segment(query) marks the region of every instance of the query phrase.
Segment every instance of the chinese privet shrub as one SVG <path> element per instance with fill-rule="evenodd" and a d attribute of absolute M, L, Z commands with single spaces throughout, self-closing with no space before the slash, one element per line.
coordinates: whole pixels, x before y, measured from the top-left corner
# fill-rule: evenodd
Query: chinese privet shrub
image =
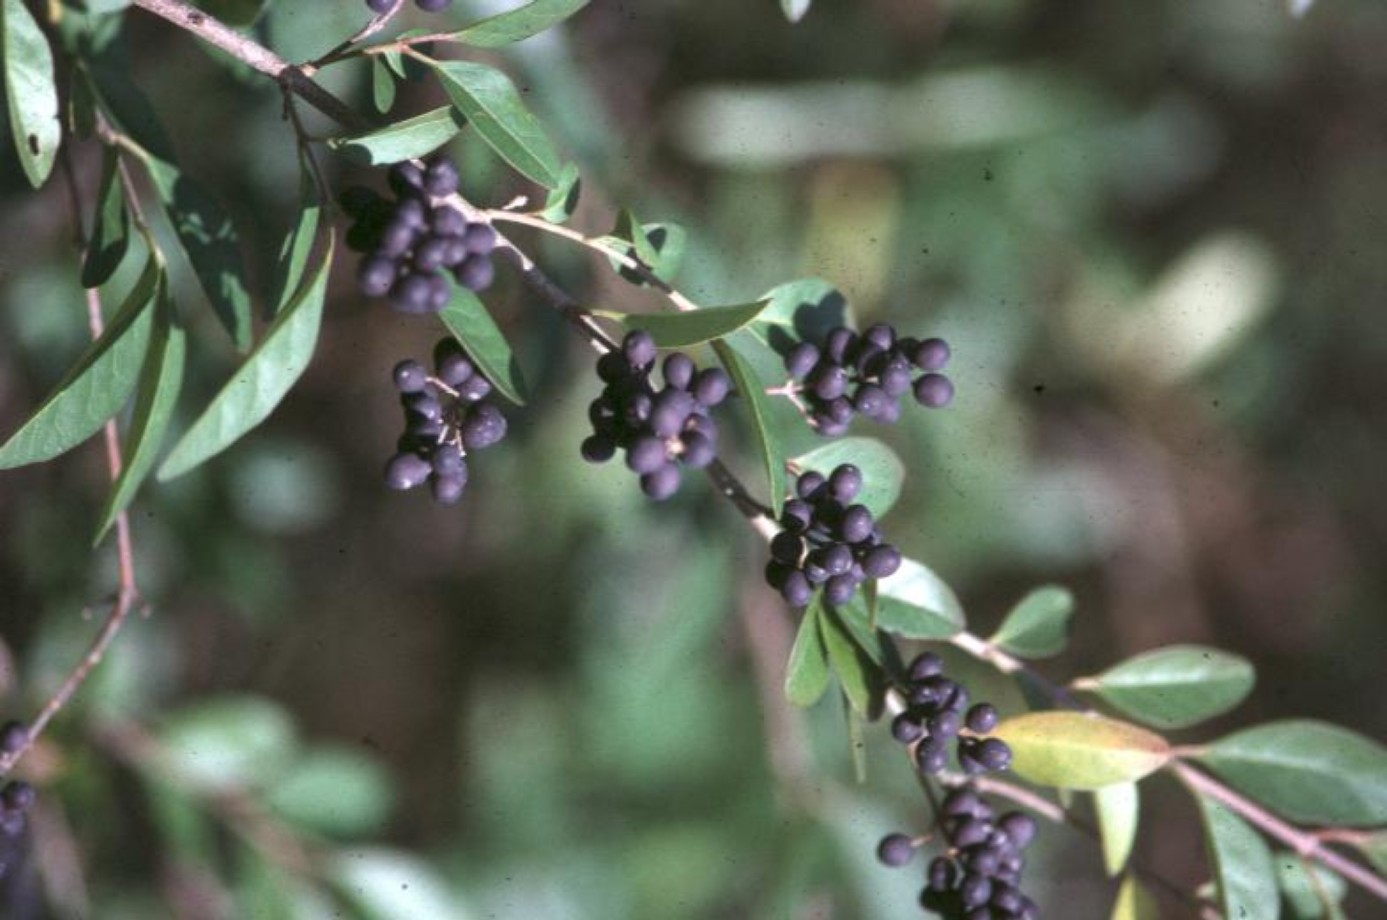
<path fill-rule="evenodd" d="M 472 22 L 448 0 L 314 0 L 358 9 L 363 25 L 312 61 L 288 62 L 268 49 L 253 24 L 263 3 L 0 1 L 6 99 L 13 153 L 32 187 L 65 183 L 76 206 L 77 271 L 92 343 L 0 446 L 0 469 L 57 462 L 101 433 L 111 484 L 91 534 L 116 546 L 119 592 L 88 651 L 37 713 L 0 731 L 0 768 L 16 777 L 0 790 L 0 910 L 13 917 L 40 916 L 34 860 L 61 859 L 34 843 L 33 816 L 45 814 L 41 735 L 95 669 L 131 614 L 160 598 L 140 596 L 134 550 L 141 496 L 221 457 L 278 409 L 331 335 L 330 280 L 346 277 L 359 308 L 392 312 L 436 342 L 431 355 L 399 353 L 392 368 L 359 367 L 368 400 L 400 403 L 403 428 L 396 443 L 371 444 L 384 473 L 352 489 L 427 490 L 440 506 L 456 506 L 488 488 L 488 454 L 530 409 L 526 367 L 503 330 L 539 326 L 577 335 L 592 359 L 587 389 L 564 407 L 586 415 L 581 436 L 545 448 L 594 465 L 617 460 L 660 513 L 679 515 L 676 493 L 726 500 L 721 527 L 750 527 L 762 540 L 760 589 L 793 627 L 782 690 L 799 707 L 842 705 L 855 754 L 867 732 L 888 733 L 905 751 L 890 767 L 919 781 L 918 810 L 874 831 L 881 865 L 914 874 L 919 910 L 951 920 L 1019 920 L 1075 916 L 1059 885 L 1037 890 L 1028 855 L 1052 825 L 1075 824 L 1097 839 L 1091 853 L 1113 879 L 1112 918 L 1157 917 L 1157 889 L 1191 915 L 1255 918 L 1340 916 L 1348 887 L 1387 903 L 1387 748 L 1348 730 L 1314 720 L 1273 721 L 1194 741 L 1166 737 L 1231 711 L 1253 690 L 1254 667 L 1238 655 L 1194 643 L 1158 648 L 1065 683 L 1028 663 L 1063 649 L 1074 604 L 1068 590 L 1046 585 L 1027 594 L 988 638 L 972 632 L 953 590 L 891 537 L 911 526 L 890 516 L 906 477 L 931 475 L 874 436 L 909 412 L 956 412 L 951 345 L 924 324 L 861 323 L 828 282 L 795 279 L 731 304 L 698 303 L 676 280 L 686 241 L 683 229 L 614 209 L 608 234 L 593 235 L 571 224 L 582 190 L 580 175 L 508 73 L 507 48 L 580 14 L 587 0 L 538 0 Z M 374 828 L 373 766 L 324 750 L 270 783 L 245 783 L 290 729 L 250 698 L 226 701 L 148 733 L 136 721 L 92 722 L 91 743 L 163 794 L 163 826 L 191 827 L 185 816 L 207 811 L 272 869 L 268 889 L 294 879 L 273 910 L 243 906 L 217 916 L 464 916 L 449 892 L 414 863 L 381 861 L 353 876 L 330 841 Z M 263 80 L 282 91 L 284 147 L 242 154 L 295 159 L 301 194 L 269 279 L 251 277 L 234 224 L 218 202 L 234 191 L 202 187 L 160 122 L 175 120 L 146 100 L 125 66 L 122 29 L 138 17 L 162 17 L 186 45 L 209 46 L 245 80 Z M 1209 886 L 1184 892 L 1132 856 L 1148 788 L 1168 779 L 1188 794 L 1203 824 Z M 549 242 L 571 245 L 659 306 L 632 313 L 585 304 L 545 262 Z M 221 335 L 240 353 L 239 364 L 209 400 L 183 385 L 200 337 Z M 465 172 L 447 149 L 461 138 L 512 172 L 528 191 L 505 202 Z M 984 700 L 938 651 L 988 665 L 1019 689 L 1014 702 Z M 498 315 L 486 298 L 505 275 L 528 290 L 526 315 Z M 327 77 L 356 69 L 370 79 L 373 108 L 350 102 Z M 395 105 L 399 87 L 426 88 L 447 104 L 420 112 Z M 381 895 L 380 877 L 417 879 L 408 909 Z M 295 823 L 303 799 L 341 793 L 342 806 Z M 75 152 L 101 168 L 95 197 L 83 196 Z M 805 17 L 808 3 L 783 3 L 788 18 Z M 307 125 L 322 117 L 335 126 L 324 136 Z M 547 241 L 523 249 L 512 232 Z"/>

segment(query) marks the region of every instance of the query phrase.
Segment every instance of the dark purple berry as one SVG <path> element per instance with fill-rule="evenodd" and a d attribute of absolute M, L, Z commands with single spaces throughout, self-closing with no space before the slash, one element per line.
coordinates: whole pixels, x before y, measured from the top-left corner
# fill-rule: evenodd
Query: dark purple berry
<path fill-rule="evenodd" d="M 906 865 L 913 858 L 916 848 L 914 843 L 909 836 L 899 833 L 893 833 L 883 838 L 879 843 L 877 850 L 877 857 L 882 864 L 891 867 L 900 867 Z"/>
<path fill-rule="evenodd" d="M 1026 848 L 1034 838 L 1037 832 L 1037 825 L 1034 819 L 1022 813 L 1013 811 L 1005 814 L 998 820 L 998 827 L 1005 832 L 1007 836 L 1018 850 Z"/>
<path fill-rule="evenodd" d="M 716 456 L 716 448 L 712 440 L 702 433 L 697 431 L 684 432 L 680 439 L 682 448 L 680 459 L 687 466 L 694 469 L 702 469 L 712 463 Z"/>
<path fill-rule="evenodd" d="M 31 785 L 20 779 L 6 784 L 0 792 L 0 800 L 5 810 L 15 813 L 23 813 L 29 810 L 36 801 L 37 793 Z"/>
<path fill-rule="evenodd" d="M 810 372 L 818 362 L 820 358 L 819 349 L 811 343 L 805 342 L 800 342 L 789 351 L 785 358 L 785 366 L 787 371 L 793 378 L 798 379 L 802 378 Z"/>
<path fill-rule="evenodd" d="M 459 399 L 467 403 L 474 403 L 481 400 L 491 393 L 493 388 L 490 382 L 483 374 L 475 373 L 455 387 Z"/>
<path fill-rule="evenodd" d="M 862 559 L 863 572 L 870 578 L 886 578 L 893 574 L 899 569 L 902 559 L 900 552 L 895 547 L 888 544 L 883 544 L 870 548 Z"/>
<path fill-rule="evenodd" d="M 27 726 L 22 722 L 15 720 L 10 720 L 0 727 L 0 754 L 13 754 L 20 750 L 28 741 L 29 734 Z"/>
<path fill-rule="evenodd" d="M 863 484 L 863 476 L 861 470 L 853 464 L 842 464 L 833 470 L 829 480 L 829 486 L 834 500 L 844 505 L 851 503 L 859 494 Z"/>
<path fill-rule="evenodd" d="M 656 345 L 652 336 L 643 330 L 633 330 L 624 337 L 621 346 L 622 354 L 631 368 L 642 369 L 650 367 L 654 362 L 657 354 Z"/>
<path fill-rule="evenodd" d="M 922 737 L 924 733 L 923 727 L 919 721 L 913 718 L 907 713 L 901 713 L 892 720 L 891 731 L 894 739 L 903 744 L 910 744 Z"/>
<path fill-rule="evenodd" d="M 954 388 L 952 382 L 946 377 L 940 374 L 930 373 L 921 376 L 913 386 L 914 397 L 922 405 L 929 408 L 943 408 L 951 403 L 954 395 Z"/>
<path fill-rule="evenodd" d="M 466 477 L 447 477 L 431 476 L 430 481 L 430 487 L 432 496 L 435 501 L 441 504 L 449 505 L 457 503 L 462 497 L 466 484 Z"/>
<path fill-rule="evenodd" d="M 842 606 L 850 602 L 856 591 L 856 583 L 849 574 L 832 575 L 826 582 L 824 592 L 824 598 L 827 603 L 834 606 Z"/>
<path fill-rule="evenodd" d="M 987 703 L 979 703 L 968 710 L 966 723 L 969 730 L 979 734 L 986 734 L 995 728 L 999 720 L 999 714 L 995 707 Z"/>
<path fill-rule="evenodd" d="M 431 458 L 431 467 L 433 476 L 447 478 L 465 477 L 467 472 L 464 458 L 460 450 L 454 444 L 444 444 L 435 450 Z"/>
<path fill-rule="evenodd" d="M 464 241 L 467 246 L 469 253 L 481 256 L 489 255 L 496 247 L 498 240 L 497 232 L 488 224 L 483 222 L 477 222 L 468 224 L 462 235 Z"/>
<path fill-rule="evenodd" d="M 366 297 L 380 297 L 389 292 L 397 274 L 396 262 L 392 258 L 382 255 L 375 255 L 362 260 L 359 267 L 357 277 L 359 289 Z"/>
<path fill-rule="evenodd" d="M 851 544 L 862 543 L 870 537 L 875 525 L 870 511 L 864 505 L 852 505 L 845 510 L 839 525 L 839 531 L 844 542 Z M 866 568 L 864 564 L 864 573 Z"/>
<path fill-rule="evenodd" d="M 462 238 L 468 225 L 466 218 L 460 211 L 449 205 L 444 204 L 431 209 L 429 216 L 429 224 L 434 234 L 443 237 Z"/>
<path fill-rule="evenodd" d="M 494 445 L 504 438 L 508 426 L 505 418 L 495 406 L 488 403 L 479 403 L 473 407 L 458 429 L 464 446 L 470 450 L 481 449 Z"/>
<path fill-rule="evenodd" d="M 429 312 L 433 294 L 431 280 L 428 276 L 419 274 L 409 274 L 395 282 L 389 292 L 389 305 L 398 312 L 409 314 L 421 314 Z"/>
<path fill-rule="evenodd" d="M 612 439 L 597 435 L 593 435 L 583 441 L 580 449 L 582 457 L 589 462 L 598 463 L 606 462 L 614 455 L 617 445 Z"/>
<path fill-rule="evenodd" d="M 814 501 L 825 485 L 826 479 L 823 474 L 816 471 L 811 470 L 799 475 L 796 484 L 796 492 L 800 498 L 809 501 Z"/>
<path fill-rule="evenodd" d="M 710 408 L 719 405 L 727 396 L 731 389 L 731 381 L 727 373 L 720 368 L 707 368 L 699 373 L 693 387 L 693 395 L 702 406 Z"/>
<path fill-rule="evenodd" d="M 692 359 L 682 352 L 673 352 L 666 357 L 662 366 L 662 374 L 667 386 L 682 390 L 689 390 L 695 374 L 696 366 Z"/>
<path fill-rule="evenodd" d="M 397 490 L 408 490 L 421 485 L 429 476 L 432 471 L 430 463 L 416 453 L 402 453 L 394 456 L 387 464 L 385 471 L 385 479 L 387 487 Z"/>
<path fill-rule="evenodd" d="M 406 394 L 422 392 L 425 388 L 427 380 L 427 373 L 422 364 L 412 359 L 407 359 L 400 362 L 393 368 L 392 375 L 396 389 L 401 393 Z"/>
<path fill-rule="evenodd" d="M 990 771 L 999 771 L 1007 769 L 1012 761 L 1012 752 L 1009 746 L 999 738 L 985 738 L 979 745 L 975 756 L 979 763 L 986 769 Z"/>
<path fill-rule="evenodd" d="M 392 190 L 400 197 L 418 193 L 423 187 L 424 178 L 423 171 L 417 166 L 409 162 L 400 162 L 390 168 L 387 177 L 388 182 Z"/>
<path fill-rule="evenodd" d="M 679 487 L 680 481 L 680 469 L 674 462 L 667 462 L 659 468 L 640 477 L 640 485 L 643 492 L 651 498 L 657 501 L 663 501 L 675 494 Z"/>
<path fill-rule="evenodd" d="M 943 660 L 939 655 L 933 652 L 926 651 L 921 653 L 912 661 L 908 670 L 909 679 L 913 681 L 920 681 L 943 674 Z"/>
<path fill-rule="evenodd" d="M 781 589 L 782 596 L 791 607 L 802 607 L 808 604 L 813 594 L 813 588 L 803 572 L 797 571 L 790 571 L 786 576 Z"/>
<path fill-rule="evenodd" d="M 423 187 L 428 194 L 436 198 L 442 198 L 451 195 L 457 191 L 459 178 L 457 167 L 453 160 L 446 156 L 439 156 L 427 165 L 423 179 Z"/>
<path fill-rule="evenodd" d="M 664 466 L 668 460 L 668 453 L 666 445 L 662 439 L 652 436 L 644 436 L 635 440 L 628 449 L 626 455 L 626 463 L 629 469 L 639 474 L 652 474 Z"/>
<path fill-rule="evenodd" d="M 930 338 L 920 343 L 909 356 L 912 363 L 920 369 L 928 371 L 937 371 L 946 366 L 951 356 L 951 351 L 947 343 L 941 338 Z"/>
<path fill-rule="evenodd" d="M 468 256 L 459 263 L 454 270 L 454 275 L 459 284 L 475 292 L 485 291 L 492 284 L 495 274 L 494 266 L 490 258 L 481 255 L 473 254 Z"/>
<path fill-rule="evenodd" d="M 437 365 L 437 376 L 440 381 L 451 388 L 456 389 L 465 381 L 474 375 L 475 367 L 467 356 L 460 353 L 447 354 Z"/>

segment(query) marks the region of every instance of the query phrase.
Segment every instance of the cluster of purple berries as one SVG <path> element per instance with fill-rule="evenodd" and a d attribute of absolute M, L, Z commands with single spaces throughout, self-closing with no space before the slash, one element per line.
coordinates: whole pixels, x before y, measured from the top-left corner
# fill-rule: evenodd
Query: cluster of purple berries
<path fill-rule="evenodd" d="M 351 249 L 364 253 L 357 275 L 359 289 L 368 297 L 386 297 L 393 310 L 409 314 L 441 312 L 452 296 L 448 274 L 462 286 L 478 292 L 487 288 L 495 277 L 491 254 L 497 242 L 497 232 L 486 222 L 470 222 L 447 198 L 458 190 L 458 170 L 451 158 L 439 155 L 422 168 L 408 161 L 391 166 L 387 178 L 396 198 L 392 201 L 365 187 L 352 187 L 342 194 L 341 205 L 354 222 L 346 238 Z"/>
<path fill-rule="evenodd" d="M 435 373 L 430 377 L 421 363 L 410 358 L 397 364 L 392 374 L 405 412 L 406 429 L 398 441 L 396 454 L 387 462 L 385 473 L 386 486 L 399 490 L 411 489 L 428 482 L 434 499 L 443 504 L 455 504 L 462 496 L 469 474 L 466 458 L 468 451 L 490 447 L 504 438 L 508 422 L 495 405 L 485 399 L 492 392 L 492 384 L 453 338 L 440 339 L 434 350 Z"/>
<path fill-rule="evenodd" d="M 806 606 L 817 588 L 823 586 L 825 602 L 838 607 L 850 603 L 859 585 L 870 578 L 885 578 L 899 569 L 902 555 L 893 545 L 884 542 L 870 509 L 854 502 L 863 487 L 863 473 L 853 464 L 842 464 L 826 476 L 816 471 L 806 471 L 798 477 L 795 487 L 797 497 L 785 502 L 780 521 L 782 530 L 770 542 L 771 559 L 765 571 L 767 581 L 791 606 Z"/>
<path fill-rule="evenodd" d="M 619 349 L 604 354 L 597 362 L 597 372 L 606 387 L 590 406 L 589 415 L 594 433 L 580 447 L 584 459 L 597 463 L 608 461 L 619 448 L 625 451 L 626 466 L 639 475 L 641 490 L 653 500 L 666 500 L 678 491 L 682 467 L 702 469 L 717 457 L 718 428 L 709 411 L 724 401 L 731 390 L 731 378 L 720 368 L 698 369 L 692 359 L 679 351 L 668 354 L 662 364 L 663 388 L 656 390 L 651 378 L 658 352 L 653 338 L 646 331 L 634 330 L 626 334 Z"/>
<path fill-rule="evenodd" d="M 793 381 L 799 383 L 799 390 L 814 428 L 824 436 L 835 437 L 845 434 L 858 413 L 885 424 L 894 424 L 901 415 L 900 398 L 910 390 L 918 403 L 929 408 L 942 408 L 951 402 L 955 391 L 951 380 L 939 372 L 950 359 L 950 348 L 943 339 L 897 338 L 895 329 L 887 324 L 875 324 L 860 335 L 844 327 L 832 329 L 822 347 L 803 341 L 786 353 L 785 366 Z"/>
<path fill-rule="evenodd" d="M 918 769 L 925 774 L 936 774 L 947 766 L 950 748 L 955 748 L 959 766 L 970 775 L 1007 769 L 1011 765 L 1012 751 L 1000 738 L 984 737 L 998 725 L 999 715 L 995 707 L 983 701 L 971 706 L 967 688 L 943 675 L 943 660 L 934 652 L 923 652 L 911 662 L 903 691 L 908 707 L 893 720 L 891 730 L 896 740 L 911 747 Z"/>
<path fill-rule="evenodd" d="M 0 880 L 6 880 L 12 877 L 15 869 L 24 858 L 28 850 L 27 829 L 29 811 L 33 806 L 37 797 L 36 790 L 25 781 L 8 781 L 0 791 Z M 0 726 L 0 754 L 11 755 L 22 749 L 28 740 L 28 730 L 22 722 L 10 721 Z"/>
<path fill-rule="evenodd" d="M 440 12 L 452 6 L 452 0 L 414 0 L 416 7 L 425 12 Z M 390 9 L 399 0 L 366 0 L 366 6 L 377 14 L 383 13 Z"/>
<path fill-rule="evenodd" d="M 1034 839 L 1038 829 L 1035 820 L 1016 810 L 997 816 L 984 797 L 966 785 L 952 790 L 940 805 L 939 828 L 948 847 L 946 855 L 936 856 L 929 864 L 920 900 L 922 907 L 948 920 L 1039 920 L 1038 905 L 1019 889 L 1025 860 L 1022 852 Z M 918 841 L 897 832 L 883 838 L 878 847 L 878 859 L 887 866 L 903 866 L 912 859 Z"/>

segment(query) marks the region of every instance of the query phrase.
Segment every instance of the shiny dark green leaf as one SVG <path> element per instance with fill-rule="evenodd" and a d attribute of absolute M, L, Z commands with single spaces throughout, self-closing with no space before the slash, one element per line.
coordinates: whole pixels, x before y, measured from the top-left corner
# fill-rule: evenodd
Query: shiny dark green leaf
<path fill-rule="evenodd" d="M 1066 589 L 1058 586 L 1048 585 L 1033 590 L 1012 608 L 997 631 L 988 639 L 992 644 L 1015 655 L 1026 658 L 1042 658 L 1060 654 L 1067 644 L 1070 620 L 1074 609 L 1073 595 Z"/>
<path fill-rule="evenodd" d="M 884 630 L 906 638 L 925 639 L 944 639 L 959 633 L 965 626 L 964 611 L 955 593 L 935 572 L 916 560 L 905 558 L 896 573 L 877 581 L 877 625 Z"/>
<path fill-rule="evenodd" d="M 1130 717 L 1159 728 L 1187 727 L 1232 709 L 1250 694 L 1255 682 L 1255 670 L 1246 659 L 1214 648 L 1191 645 L 1180 645 L 1149 651 L 1122 662 L 1094 677 L 1076 681 L 1074 687 L 1092 692 Z"/>

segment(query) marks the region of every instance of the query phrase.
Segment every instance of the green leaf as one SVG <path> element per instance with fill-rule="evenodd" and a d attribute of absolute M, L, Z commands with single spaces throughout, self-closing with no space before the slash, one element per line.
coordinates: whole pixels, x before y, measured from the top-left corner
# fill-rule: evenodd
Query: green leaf
<path fill-rule="evenodd" d="M 769 301 L 769 306 L 759 319 L 757 330 L 761 338 L 784 352 L 793 342 L 801 340 L 821 342 L 832 328 L 848 325 L 847 304 L 841 292 L 829 282 L 816 278 L 796 280 L 779 285 L 766 292 L 761 299 Z"/>
<path fill-rule="evenodd" d="M 22 0 L 4 0 L 0 5 L 0 49 L 3 53 L 5 92 L 12 138 L 23 170 L 30 184 L 37 189 L 42 185 L 52 170 L 62 135 L 52 53 L 44 34 Z"/>
<path fill-rule="evenodd" d="M 854 709 L 865 715 L 871 714 L 878 689 L 877 669 L 865 653 L 860 649 L 847 628 L 832 609 L 824 606 L 820 619 L 823 631 L 823 640 L 830 661 L 846 696 Z"/>
<path fill-rule="evenodd" d="M 1347 884 L 1341 876 L 1290 851 L 1280 850 L 1272 855 L 1279 884 L 1292 920 L 1332 920 L 1343 916 L 1338 905 L 1347 894 Z"/>
<path fill-rule="evenodd" d="M 1218 740 L 1198 757 L 1234 787 L 1293 821 L 1304 823 L 1362 827 L 1387 825 L 1387 749 L 1373 740 L 1343 728 L 1314 720 L 1286 720 L 1253 727 Z"/>
<path fill-rule="evenodd" d="M 1203 796 L 1196 796 L 1205 831 L 1206 846 L 1210 854 L 1217 886 L 1220 908 L 1225 918 L 1276 918 L 1279 914 L 1279 899 L 1274 868 L 1268 847 L 1259 835 L 1226 807 Z"/>
<path fill-rule="evenodd" d="M 1028 658 L 1042 658 L 1060 654 L 1067 644 L 1069 622 L 1074 608 L 1073 596 L 1067 589 L 1057 586 L 1043 586 L 1030 592 L 1010 611 L 997 631 L 989 639 L 990 643 L 1018 656 Z"/>
<path fill-rule="evenodd" d="M 788 662 L 785 683 L 785 692 L 788 699 L 797 706 L 807 707 L 816 703 L 828 686 L 830 677 L 829 662 L 821 631 L 821 603 L 816 596 L 802 616 Z"/>
<path fill-rule="evenodd" d="M 182 387 L 186 355 L 186 334 L 178 323 L 167 289 L 167 279 L 161 277 L 158 285 L 153 329 L 139 384 L 132 422 L 125 436 L 124 455 L 121 474 L 113 486 L 102 512 L 94 543 L 99 543 L 116 518 L 131 502 L 153 466 L 162 445 Z"/>
<path fill-rule="evenodd" d="M 860 785 L 866 783 L 868 776 L 867 749 L 865 733 L 866 718 L 849 704 L 843 707 L 847 729 L 850 756 L 853 763 L 855 781 Z"/>
<path fill-rule="evenodd" d="M 382 55 L 372 56 L 371 64 L 372 86 L 372 96 L 373 104 L 380 113 L 388 113 L 394 105 L 397 87 L 394 74 L 389 64 L 381 59 Z"/>
<path fill-rule="evenodd" d="M 0 470 L 52 459 L 75 447 L 97 432 L 126 402 L 138 379 L 150 337 L 154 298 L 160 273 L 158 259 L 151 255 L 143 272 L 99 338 L 88 347 L 29 420 L 0 447 Z"/>
<path fill-rule="evenodd" d="M 742 402 L 746 407 L 759 452 L 768 475 L 769 502 L 775 515 L 779 515 L 787 488 L 784 455 L 771 422 L 771 410 L 764 392 L 764 385 L 743 357 L 723 340 L 713 340 L 713 348 L 731 377 Z"/>
<path fill-rule="evenodd" d="M 799 22 L 808 11 L 811 4 L 811 0 L 780 0 L 781 7 L 784 14 L 789 21 L 795 23 Z"/>
<path fill-rule="evenodd" d="M 239 351 L 244 351 L 251 346 L 252 321 L 250 300 L 236 232 L 229 217 L 205 190 L 170 163 L 145 153 L 143 160 L 178 238 L 211 305 Z"/>
<path fill-rule="evenodd" d="M 600 238 L 606 244 L 639 263 L 653 276 L 667 282 L 673 278 L 676 273 L 686 245 L 686 232 L 679 225 L 668 223 L 640 224 L 629 210 L 621 209 L 613 233 Z M 627 265 L 616 256 L 608 254 L 608 260 L 622 278 L 636 285 L 650 284 L 645 274 Z"/>
<path fill-rule="evenodd" d="M 866 597 L 858 595 L 854 597 L 847 605 L 835 608 L 835 612 L 858 646 L 871 661 L 880 668 L 888 659 L 888 650 L 887 643 L 880 631 L 873 625 Z"/>
<path fill-rule="evenodd" d="M 1183 728 L 1230 710 L 1248 696 L 1255 682 L 1255 670 L 1246 659 L 1217 649 L 1194 645 L 1180 645 L 1153 650 L 1119 663 L 1095 677 L 1076 681 L 1074 687 L 1092 692 L 1133 719 L 1158 728 Z"/>
<path fill-rule="evenodd" d="M 1025 714 L 1003 721 L 993 733 L 1011 745 L 1014 756 L 1012 768 L 1017 775 L 1039 785 L 1078 790 L 1091 790 L 1118 783 L 1133 782 L 1160 768 L 1170 759 L 1171 751 L 1165 739 L 1137 726 L 1100 716 L 1071 711 L 1048 711 Z"/>
<path fill-rule="evenodd" d="M 363 166 L 377 166 L 391 164 L 428 155 L 444 145 L 457 135 L 466 122 L 460 113 L 452 107 L 443 107 L 366 133 L 329 139 L 327 143 L 330 149 L 340 153 L 353 163 Z"/>
<path fill-rule="evenodd" d="M 1355 839 L 1352 844 L 1375 868 L 1381 874 L 1387 875 L 1387 831 L 1379 831 L 1367 835 L 1360 839 Z"/>
<path fill-rule="evenodd" d="M 220 791 L 259 785 L 278 776 L 291 755 L 295 742 L 293 724 L 279 704 L 258 697 L 236 696 L 210 700 L 185 707 L 167 718 L 159 735 L 166 757 L 166 765 L 184 782 L 202 789 Z"/>
<path fill-rule="evenodd" d="M 114 147 L 105 147 L 102 178 L 93 225 L 81 274 L 82 287 L 93 288 L 105 283 L 119 266 L 127 250 L 129 222 L 123 190 L 119 177 L 119 155 Z"/>
<path fill-rule="evenodd" d="M 301 200 L 299 220 L 281 245 L 276 267 L 276 280 L 271 310 L 276 310 L 288 303 L 294 293 L 301 285 L 318 235 L 322 212 L 322 205 L 319 199 L 316 183 L 305 165 L 301 181 Z M 272 311 L 267 318 L 273 319 Z"/>
<path fill-rule="evenodd" d="M 524 105 L 517 90 L 506 75 L 488 66 L 468 61 L 431 62 L 438 73 L 447 94 L 471 123 L 478 136 L 500 156 L 525 176 L 548 188 L 556 188 L 560 182 L 560 165 L 558 155 L 535 117 Z"/>
<path fill-rule="evenodd" d="M 316 833 L 337 837 L 363 836 L 378 831 L 390 814 L 392 791 L 388 776 L 380 765 L 349 749 L 325 747 L 309 751 L 281 772 L 267 791 L 266 803 L 289 823 Z"/>
<path fill-rule="evenodd" d="M 581 177 L 577 165 L 566 162 L 559 173 L 557 186 L 548 193 L 542 209 L 536 215 L 547 221 L 554 223 L 563 223 L 570 219 L 577 207 L 581 191 Z"/>
<path fill-rule="evenodd" d="M 897 501 L 904 481 L 905 468 L 898 456 L 881 441 L 866 437 L 844 437 L 789 460 L 802 471 L 815 470 L 827 476 L 839 465 L 849 463 L 856 465 L 862 472 L 863 486 L 856 502 L 865 505 L 877 519 L 884 516 Z"/>
<path fill-rule="evenodd" d="M 452 298 L 440 315 L 442 321 L 500 393 L 516 405 L 524 405 L 528 396 L 528 390 L 519 365 L 506 339 L 481 300 L 471 290 L 455 285 Z"/>
<path fill-rule="evenodd" d="M 259 344 L 174 448 L 159 470 L 158 479 L 165 481 L 183 474 L 225 449 L 268 417 L 305 370 L 315 350 L 333 252 L 333 240 L 330 231 L 318 269 L 301 285 L 287 305 L 283 307 Z"/>
<path fill-rule="evenodd" d="M 938 575 L 918 561 L 906 558 L 902 560 L 901 567 L 889 577 L 877 581 L 878 602 L 877 625 L 882 629 L 910 639 L 942 639 L 955 635 L 965 628 L 965 619 L 962 607 L 953 591 Z"/>
<path fill-rule="evenodd" d="M 1098 821 L 1106 871 L 1111 877 L 1119 874 L 1126 865 L 1135 842 L 1139 819 L 1139 793 L 1136 783 L 1118 783 L 1096 789 L 1093 794 L 1095 810 Z"/>
<path fill-rule="evenodd" d="M 587 5 L 588 0 L 534 0 L 524 6 L 489 17 L 452 34 L 451 39 L 474 47 L 495 48 L 515 43 L 544 31 L 573 15 Z"/>
<path fill-rule="evenodd" d="M 1160 920 L 1159 907 L 1154 897 L 1139 881 L 1134 875 L 1128 874 L 1122 882 L 1111 916 L 1111 920 Z"/>
<path fill-rule="evenodd" d="M 417 918 L 432 920 L 470 920 L 471 914 L 459 904 L 438 872 L 415 855 L 382 848 L 364 848 L 340 852 L 325 863 L 325 873 L 346 900 L 359 911 L 364 920 L 403 920 Z"/>
<path fill-rule="evenodd" d="M 763 303 L 746 304 L 705 308 L 695 311 L 664 313 L 630 314 L 607 310 L 592 310 L 593 315 L 617 322 L 624 330 L 643 329 L 651 334 L 660 348 L 683 348 L 721 338 L 745 326 L 754 319 L 764 307 Z"/>

